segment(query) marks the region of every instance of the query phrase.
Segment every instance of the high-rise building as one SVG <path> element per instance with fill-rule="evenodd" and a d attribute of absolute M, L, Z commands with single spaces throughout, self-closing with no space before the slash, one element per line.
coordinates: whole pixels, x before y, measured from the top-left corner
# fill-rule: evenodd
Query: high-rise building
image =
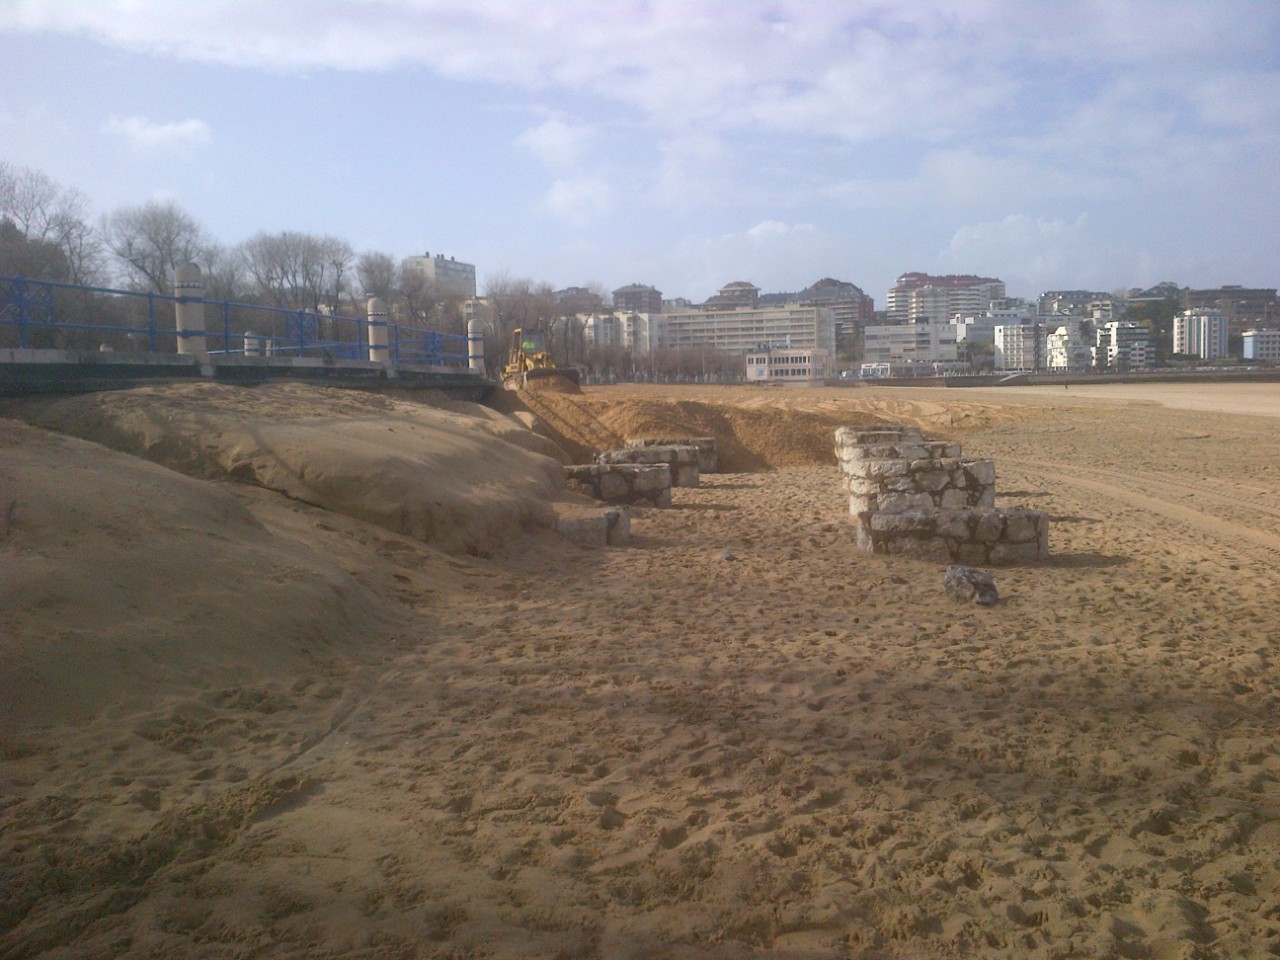
<path fill-rule="evenodd" d="M 432 284 L 439 295 L 450 295 L 465 299 L 472 299 L 476 297 L 476 274 L 474 265 L 458 261 L 451 257 L 447 259 L 438 253 L 434 258 L 427 252 L 422 257 L 414 256 L 405 258 L 402 264 L 403 270 L 423 277 Z"/>
<path fill-rule="evenodd" d="M 1184 311 L 1173 319 L 1173 353 L 1209 359 L 1226 357 L 1228 350 L 1228 318 L 1224 312 L 1215 308 L 1193 308 Z"/>
<path fill-rule="evenodd" d="M 887 311 L 891 321 L 899 323 L 914 323 L 922 320 L 946 322 L 959 313 L 980 313 L 990 309 L 993 300 L 1003 299 L 1006 294 L 1004 281 L 972 275 L 952 275 L 936 276 L 915 272 L 902 274 L 887 294 Z"/>
<path fill-rule="evenodd" d="M 1046 368 L 1052 372 L 1081 372 L 1087 370 L 1091 363 L 1091 355 L 1090 344 L 1086 336 L 1086 324 L 1082 319 L 1061 317 L 1062 323 L 1046 335 Z"/>
<path fill-rule="evenodd" d="M 614 290 L 612 294 L 614 309 L 621 311 L 629 311 L 641 313 L 663 313 L 663 302 L 661 292 L 651 286 L 635 283 Z"/>

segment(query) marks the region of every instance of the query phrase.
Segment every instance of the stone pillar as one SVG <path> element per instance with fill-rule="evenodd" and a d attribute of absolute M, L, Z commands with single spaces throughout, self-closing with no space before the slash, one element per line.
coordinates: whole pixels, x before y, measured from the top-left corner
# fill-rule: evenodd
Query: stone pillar
<path fill-rule="evenodd" d="M 369 360 L 386 364 L 390 359 L 388 316 L 387 306 L 381 298 L 373 297 L 368 300 L 367 309 Z"/>
<path fill-rule="evenodd" d="M 472 318 L 467 324 L 468 368 L 482 378 L 485 374 L 483 324 L 478 318 Z"/>
<path fill-rule="evenodd" d="M 256 333 L 250 331 L 245 333 L 243 339 L 243 352 L 245 357 L 258 357 L 264 355 L 264 349 L 263 338 L 259 337 Z"/>
<path fill-rule="evenodd" d="M 207 356 L 205 332 L 203 295 L 204 288 L 201 270 L 195 263 L 185 263 L 175 268 L 174 275 L 174 296 L 179 299 L 175 304 L 175 313 L 178 353 L 201 356 Z"/>

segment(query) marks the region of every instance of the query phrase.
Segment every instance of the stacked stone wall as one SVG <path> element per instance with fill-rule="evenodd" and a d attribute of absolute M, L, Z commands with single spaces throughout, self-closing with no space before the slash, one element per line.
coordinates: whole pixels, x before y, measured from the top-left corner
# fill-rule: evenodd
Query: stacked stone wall
<path fill-rule="evenodd" d="M 698 451 L 694 446 L 671 445 L 654 445 L 602 452 L 595 457 L 597 464 L 641 464 L 646 465 L 667 464 L 670 474 L 670 485 L 674 487 L 696 487 L 700 485 Z"/>
<path fill-rule="evenodd" d="M 651 438 L 633 439 L 626 441 L 627 448 L 639 448 L 657 446 L 693 446 L 697 452 L 698 465 L 700 473 L 711 473 L 716 471 L 718 465 L 717 442 L 715 437 L 696 438 L 658 439 Z"/>
<path fill-rule="evenodd" d="M 967 507 L 994 506 L 995 478 L 994 461 L 962 461 L 960 444 L 926 440 L 917 433 L 897 435 L 881 430 L 863 432 L 840 427 L 836 434 L 836 453 L 844 486 L 850 495 L 850 513 L 854 515 L 868 511 L 899 512 L 910 509 L 959 509 Z"/>
<path fill-rule="evenodd" d="M 994 460 L 964 461 L 960 444 L 929 440 L 915 427 L 864 429 L 846 427 L 836 430 L 836 452 L 843 490 L 849 495 L 850 513 L 856 518 L 858 547 L 870 553 L 908 555 L 969 564 L 998 564 L 1030 562 L 1048 557 L 1048 517 L 1043 512 L 1019 508 L 1008 510 L 995 508 L 996 477 Z"/>
<path fill-rule="evenodd" d="M 637 504 L 667 507 L 671 505 L 671 472 L 667 464 L 619 464 L 598 463 L 564 467 L 568 488 L 605 502 L 623 504 Z"/>
<path fill-rule="evenodd" d="M 896 513 L 867 511 L 858 517 L 857 545 L 867 553 L 914 556 L 926 559 L 975 565 L 996 565 L 1033 562 L 1048 557 L 1049 522 L 1046 513 L 1022 508 L 1000 509 L 987 507 L 952 510 L 909 510 Z"/>

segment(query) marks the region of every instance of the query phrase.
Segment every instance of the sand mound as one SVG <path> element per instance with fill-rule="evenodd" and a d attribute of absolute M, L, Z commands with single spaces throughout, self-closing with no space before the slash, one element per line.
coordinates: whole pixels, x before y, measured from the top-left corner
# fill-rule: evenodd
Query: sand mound
<path fill-rule="evenodd" d="M 589 389 L 584 393 L 539 388 L 495 398 L 494 404 L 516 416 L 537 417 L 536 429 L 546 433 L 577 462 L 588 462 L 597 452 L 622 446 L 627 440 L 647 437 L 714 436 L 718 442 L 720 469 L 726 472 L 748 472 L 790 466 L 833 464 L 833 432 L 838 426 L 911 423 L 936 436 L 957 435 L 1014 421 L 1025 414 L 1006 405 L 958 400 L 929 400 L 906 394 L 843 389 L 799 390 L 768 390 L 760 388 L 695 386 L 684 387 L 629 385 Z"/>
<path fill-rule="evenodd" d="M 336 643 L 381 632 L 394 618 L 389 609 L 341 567 L 304 544 L 272 535 L 241 502 L 222 489 L 101 446 L 0 419 L 0 507 L 1 607 L 3 618 L 0 688 L 5 692 L 4 736 L 21 724 L 88 719 L 110 702 L 209 684 L 242 682 L 247 675 L 278 674 L 332 653 Z"/>
<path fill-rule="evenodd" d="M 480 553 L 495 549 L 522 527 L 550 522 L 546 501 L 563 482 L 556 449 L 512 419 L 474 405 L 433 406 L 393 397 L 297 384 L 277 384 L 248 388 L 201 383 L 150 387 L 21 405 L 21 415 L 30 422 L 150 459 L 197 478 L 243 480 L 447 549 Z"/>

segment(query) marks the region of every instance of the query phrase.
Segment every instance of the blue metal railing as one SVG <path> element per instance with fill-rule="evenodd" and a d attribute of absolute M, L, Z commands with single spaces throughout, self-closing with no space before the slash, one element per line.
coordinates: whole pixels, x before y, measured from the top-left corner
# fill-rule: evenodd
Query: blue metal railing
<path fill-rule="evenodd" d="M 104 344 L 117 352 L 176 353 L 178 337 L 193 335 L 177 331 L 173 305 L 195 301 L 203 303 L 207 352 L 215 356 L 253 355 L 326 357 L 346 360 L 369 359 L 368 319 L 235 302 L 95 287 L 15 276 L 0 276 L 0 348 L 98 349 Z M 467 337 L 389 322 L 388 356 L 393 364 L 418 364 L 467 368 Z"/>

